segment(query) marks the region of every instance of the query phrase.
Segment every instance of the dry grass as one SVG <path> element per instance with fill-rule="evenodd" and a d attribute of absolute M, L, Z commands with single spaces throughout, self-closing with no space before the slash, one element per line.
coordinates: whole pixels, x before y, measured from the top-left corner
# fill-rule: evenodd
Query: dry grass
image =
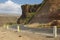
<path fill-rule="evenodd" d="M 28 24 L 25 26 L 32 28 L 52 28 L 54 26 L 51 26 L 51 24 L 52 22 L 45 24 L 34 23 L 32 24 Z M 58 25 L 57 28 L 60 28 L 60 25 Z"/>
<path fill-rule="evenodd" d="M 28 27 L 35 28 L 37 28 L 41 25 L 38 23 L 34 23 L 32 24 L 27 24 Z"/>
<path fill-rule="evenodd" d="M 44 28 L 42 27 L 49 28 L 50 28 L 50 24 L 44 24 L 35 23 L 31 24 L 27 24 L 27 27 L 36 28 L 40 28 L 38 27 Z"/>

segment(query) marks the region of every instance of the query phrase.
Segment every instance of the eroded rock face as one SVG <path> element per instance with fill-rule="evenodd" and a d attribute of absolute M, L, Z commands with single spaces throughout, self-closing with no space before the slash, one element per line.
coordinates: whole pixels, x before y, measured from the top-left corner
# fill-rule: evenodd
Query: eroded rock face
<path fill-rule="evenodd" d="M 59 16 L 60 17 L 60 0 L 47 0 L 47 2 L 43 5 L 43 7 L 41 7 L 41 9 L 40 9 L 40 4 L 37 5 L 22 5 L 22 16 L 20 18 L 22 18 L 24 20 L 27 16 L 30 16 L 28 14 L 32 12 L 36 12 L 36 15 L 30 21 L 29 23 L 40 23 L 41 24 L 41 23 L 49 23 L 49 22 L 52 22 L 52 20 L 60 20 Z M 20 19 L 18 22 L 20 21 L 20 22 L 22 23 L 22 22 L 25 22 L 23 21 L 21 22 Z M 38 8 L 39 10 L 37 11 Z M 43 0 L 46 1 L 46 0 Z M 37 12 L 36 11 L 37 11 Z"/>
<path fill-rule="evenodd" d="M 53 19 L 54 20 L 60 20 L 60 9 L 57 9 L 59 10 L 55 10 L 57 11 L 52 14 L 50 14 L 49 18 Z"/>
<path fill-rule="evenodd" d="M 48 0 L 50 5 L 51 5 L 50 10 L 51 11 L 55 11 L 59 9 L 60 7 L 60 0 Z"/>
<path fill-rule="evenodd" d="M 59 16 L 60 12 L 59 13 L 60 9 L 59 11 L 60 5 L 60 0 L 47 0 L 47 1 L 42 8 L 37 11 L 38 15 L 37 13 L 30 22 L 31 23 L 41 23 L 39 24 L 44 23 L 48 23 L 53 21 L 51 20 L 55 20 L 58 19 L 59 21 L 60 17 L 59 19 L 60 14 Z"/>
<path fill-rule="evenodd" d="M 18 19 L 17 23 L 19 23 L 17 24 L 24 23 L 24 20 L 31 15 L 28 14 L 35 12 L 36 12 L 36 11 L 40 6 L 41 4 L 30 5 L 26 4 L 27 5 L 23 5 L 21 6 L 22 10 L 22 16 Z M 23 19 L 22 23 L 21 20 L 21 19 Z"/>
<path fill-rule="evenodd" d="M 33 12 L 37 12 L 35 11 L 39 8 L 41 4 L 31 5 L 25 4 L 27 5 L 23 5 L 21 6 L 22 8 L 22 16 L 25 16 L 23 18 L 27 16 L 27 14 Z"/>

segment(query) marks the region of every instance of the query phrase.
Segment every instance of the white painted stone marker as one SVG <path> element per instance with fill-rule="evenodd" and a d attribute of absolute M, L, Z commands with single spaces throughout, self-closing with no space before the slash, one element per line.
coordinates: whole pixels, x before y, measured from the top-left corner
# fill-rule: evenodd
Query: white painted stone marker
<path fill-rule="evenodd" d="M 57 26 L 54 26 L 53 29 L 53 33 L 55 39 L 57 36 Z"/>
<path fill-rule="evenodd" d="M 17 31 L 20 32 L 20 28 L 18 24 L 17 29 Z"/>
<path fill-rule="evenodd" d="M 7 29 L 9 29 L 9 25 L 7 25 Z"/>

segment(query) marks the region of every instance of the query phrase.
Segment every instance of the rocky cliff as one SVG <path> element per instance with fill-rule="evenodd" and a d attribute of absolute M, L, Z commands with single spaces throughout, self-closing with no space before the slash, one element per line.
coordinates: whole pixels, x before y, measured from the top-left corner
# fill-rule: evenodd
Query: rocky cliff
<path fill-rule="evenodd" d="M 35 14 L 36 10 L 42 5 L 40 4 L 36 4 L 32 5 L 26 4 L 27 5 L 23 5 L 21 6 L 22 10 L 22 16 L 18 19 L 17 23 L 19 24 L 19 23 L 23 24 L 22 23 L 24 24 L 25 23 L 27 22 L 24 22 L 29 20 L 30 17 L 31 19 L 31 16 Z"/>
<path fill-rule="evenodd" d="M 60 0 L 45 0 L 42 2 L 42 4 L 34 5 L 31 6 L 31 5 L 22 5 L 22 15 L 20 19 L 18 22 L 20 21 L 20 23 L 24 23 L 24 22 L 27 22 L 27 20 L 25 21 L 25 19 L 29 19 L 28 23 L 39 23 L 42 24 L 43 23 L 44 24 L 52 22 L 53 20 L 60 20 L 59 16 L 60 17 Z M 33 16 L 30 15 L 34 14 Z M 22 20 L 24 20 L 23 22 Z M 22 19 L 22 20 L 21 20 Z"/>
<path fill-rule="evenodd" d="M 60 17 L 59 13 L 60 15 L 60 7 L 59 3 L 60 5 L 60 0 L 47 0 L 43 6 L 42 8 L 37 8 L 40 9 L 36 12 L 39 14 L 37 14 L 33 17 L 29 23 L 37 23 L 44 24 L 52 22 L 54 20 L 58 20 L 56 21 L 60 20 L 59 16 Z M 38 20 L 38 21 L 37 22 L 37 20 Z"/>

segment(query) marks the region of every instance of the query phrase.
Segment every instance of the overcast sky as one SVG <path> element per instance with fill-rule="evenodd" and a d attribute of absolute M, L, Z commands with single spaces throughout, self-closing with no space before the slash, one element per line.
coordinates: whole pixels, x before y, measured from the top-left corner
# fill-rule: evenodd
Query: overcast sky
<path fill-rule="evenodd" d="M 42 0 L 0 0 L 0 13 L 11 13 L 18 14 L 22 14 L 22 12 L 21 5 L 24 4 L 38 4 L 42 2 Z"/>

